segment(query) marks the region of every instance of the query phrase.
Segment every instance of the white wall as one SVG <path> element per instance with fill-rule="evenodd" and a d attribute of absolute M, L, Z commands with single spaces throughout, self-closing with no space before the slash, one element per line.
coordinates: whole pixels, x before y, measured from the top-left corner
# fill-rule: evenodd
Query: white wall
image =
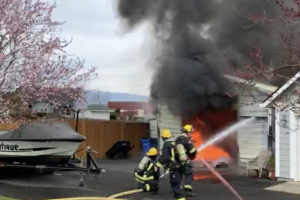
<path fill-rule="evenodd" d="M 158 117 L 158 123 L 160 132 L 164 129 L 168 129 L 172 132 L 173 136 L 173 138 L 175 138 L 179 135 L 181 134 L 182 122 L 182 120 L 180 116 L 173 115 L 168 108 L 169 107 L 165 104 L 159 104 L 158 107 L 159 114 Z M 160 144 L 163 144 L 162 140 L 160 140 Z M 160 148 L 162 148 L 162 145 L 160 145 Z"/>
<path fill-rule="evenodd" d="M 50 104 L 41 102 L 39 103 L 38 103 L 34 105 L 33 104 L 32 110 L 37 113 L 49 113 L 53 113 L 54 111 L 53 107 Z M 45 111 L 46 109 L 46 112 Z"/>
<path fill-rule="evenodd" d="M 96 111 L 87 110 L 80 112 L 79 117 L 80 118 L 90 119 L 94 119 L 109 120 L 110 118 L 110 112 L 106 111 Z"/>
<path fill-rule="evenodd" d="M 159 137 L 158 134 L 157 119 L 154 119 L 149 121 L 150 136 L 152 138 L 157 138 Z"/>
<path fill-rule="evenodd" d="M 288 110 L 284 110 L 277 113 L 276 120 L 276 149 L 275 153 L 276 165 L 276 176 L 279 178 L 289 179 L 297 181 L 300 181 L 299 173 L 300 165 L 299 166 L 300 160 L 300 144 L 299 127 L 298 122 L 299 124 L 299 119 L 292 111 Z"/>
<path fill-rule="evenodd" d="M 276 160 L 279 162 L 277 172 L 277 177 L 286 178 L 291 178 L 290 161 L 290 133 L 290 114 L 288 111 L 284 111 L 278 113 L 276 121 L 277 127 L 277 137 L 276 139 L 278 140 L 276 145 L 278 146 L 279 152 L 277 150 L 276 155 Z"/>
<path fill-rule="evenodd" d="M 262 102 L 266 99 L 268 94 L 258 91 L 255 90 L 254 91 L 252 87 L 250 91 L 250 89 L 245 89 L 241 91 L 239 91 L 238 108 L 238 116 L 247 117 L 251 116 L 252 117 L 267 117 L 268 115 L 268 109 L 266 108 L 260 108 L 259 105 Z"/>
<path fill-rule="evenodd" d="M 159 127 L 161 132 L 164 129 L 169 129 L 172 133 L 174 137 L 175 137 L 181 134 L 182 122 L 182 120 L 180 116 L 173 115 L 168 108 L 168 106 L 164 104 L 160 104 L 159 107 Z"/>
<path fill-rule="evenodd" d="M 138 116 L 141 117 L 145 116 L 145 111 L 143 109 L 139 109 L 137 110 L 138 112 Z"/>
<path fill-rule="evenodd" d="M 244 163 L 254 158 L 258 155 L 261 150 L 268 148 L 268 135 L 269 131 L 268 122 L 268 108 L 260 108 L 259 105 L 267 96 L 267 94 L 253 89 L 254 88 L 247 89 L 247 88 L 239 91 L 238 108 L 238 115 L 240 119 L 251 117 L 256 117 L 254 122 L 246 126 L 238 131 L 238 143 L 239 147 L 240 159 L 241 163 Z"/>
<path fill-rule="evenodd" d="M 295 174 L 297 182 L 298 181 L 300 181 L 300 115 L 297 115 L 299 116 L 295 116 L 297 117 L 297 122 L 296 133 L 297 139 L 296 137 L 297 144 L 296 157 L 296 174 Z"/>
<path fill-rule="evenodd" d="M 265 117 L 259 117 L 261 118 L 256 118 L 255 121 L 247 125 L 238 131 L 238 140 L 240 163 L 244 163 L 255 158 L 259 153 L 261 150 L 269 148 L 268 147 L 268 141 L 267 143 L 269 129 L 268 128 L 267 118 Z M 240 117 L 240 120 L 244 118 Z"/>

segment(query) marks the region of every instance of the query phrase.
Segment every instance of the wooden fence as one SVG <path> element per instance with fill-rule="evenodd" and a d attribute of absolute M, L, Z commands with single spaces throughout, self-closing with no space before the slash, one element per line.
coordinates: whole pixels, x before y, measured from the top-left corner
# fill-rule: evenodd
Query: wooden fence
<path fill-rule="evenodd" d="M 86 137 L 88 139 L 82 143 L 78 150 L 82 152 L 78 152 L 78 156 L 82 157 L 86 154 L 84 150 L 86 146 L 90 146 L 93 149 L 99 153 L 93 156 L 97 158 L 104 158 L 106 152 L 112 145 L 121 140 L 126 141 L 130 141 L 131 145 L 136 146 L 131 150 L 130 154 L 139 154 L 142 150 L 141 139 L 145 137 L 149 137 L 147 124 L 143 123 L 139 123 L 120 121 L 113 121 L 91 120 L 79 120 L 77 132 Z M 67 120 L 71 127 L 75 130 L 76 124 L 75 120 Z"/>
<path fill-rule="evenodd" d="M 135 147 L 131 150 L 130 154 L 139 154 L 142 150 L 141 139 L 145 137 L 149 137 L 147 124 L 143 123 L 139 123 L 122 121 L 114 121 L 92 120 L 79 120 L 77 132 L 86 137 L 86 141 L 82 143 L 78 149 L 77 154 L 80 158 L 85 156 L 85 149 L 88 145 L 93 149 L 99 153 L 93 155 L 97 158 L 105 158 L 105 154 L 108 149 L 115 143 L 120 140 L 130 141 L 131 145 L 135 145 Z M 0 124 L 0 130 L 11 130 L 16 129 L 19 125 L 17 122 L 12 124 Z M 66 120 L 75 131 L 76 125 L 76 120 Z"/>
<path fill-rule="evenodd" d="M 11 123 L 0 123 L 0 131 L 4 131 L 13 130 L 19 127 L 19 123 L 18 122 L 15 122 Z"/>

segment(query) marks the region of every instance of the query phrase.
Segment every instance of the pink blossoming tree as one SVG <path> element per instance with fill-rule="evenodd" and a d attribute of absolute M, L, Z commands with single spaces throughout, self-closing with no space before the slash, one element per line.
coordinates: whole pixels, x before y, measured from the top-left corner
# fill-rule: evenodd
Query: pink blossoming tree
<path fill-rule="evenodd" d="M 258 46 L 251 51 L 248 56 L 251 58 L 251 61 L 244 62 L 243 65 L 245 66 L 244 70 L 231 70 L 228 66 L 228 73 L 248 81 L 241 84 L 244 85 L 253 85 L 256 81 L 260 82 L 269 83 L 280 86 L 292 78 L 296 73 L 300 71 L 300 0 L 261 0 L 262 2 L 271 6 L 276 5 L 277 10 L 272 13 L 268 13 L 261 9 L 261 15 L 255 16 L 248 13 L 243 13 L 243 11 L 239 11 L 241 15 L 249 20 L 251 26 L 255 25 L 262 26 L 270 26 L 271 34 L 278 34 L 278 41 L 274 42 L 280 42 L 282 48 L 277 51 L 276 55 L 273 55 L 274 60 L 270 59 L 269 60 L 265 59 L 263 50 Z M 300 113 L 300 98 L 291 98 L 296 96 L 300 97 L 300 80 L 295 81 L 297 87 L 293 87 L 288 96 L 284 95 L 278 98 L 274 101 L 274 105 L 281 109 L 288 107 L 293 109 L 295 111 Z"/>
<path fill-rule="evenodd" d="M 69 45 L 69 41 L 64 40 L 60 38 L 57 31 L 61 23 L 52 20 L 51 18 L 54 5 L 38 0 L 0 0 L 0 121 L 5 121 L 24 117 L 28 109 L 31 102 L 36 101 L 48 102 L 57 107 L 65 103 L 71 99 L 81 99 L 83 92 L 83 87 L 86 82 L 94 73 L 94 68 L 84 68 L 84 64 L 82 60 L 73 57 L 66 53 L 64 49 Z"/>

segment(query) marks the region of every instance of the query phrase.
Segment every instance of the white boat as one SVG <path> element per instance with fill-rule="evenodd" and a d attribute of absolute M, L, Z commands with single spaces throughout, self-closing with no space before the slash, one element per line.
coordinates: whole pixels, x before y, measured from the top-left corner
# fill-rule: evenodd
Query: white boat
<path fill-rule="evenodd" d="M 4 133 L 0 134 L 0 162 L 8 162 L 10 163 L 17 162 L 29 164 L 50 164 L 67 163 L 71 157 L 76 151 L 81 142 L 85 140 L 85 137 L 81 136 L 71 128 L 68 124 L 60 122 L 50 123 L 46 123 L 37 122 L 25 125 L 21 125 L 18 129 Z"/>

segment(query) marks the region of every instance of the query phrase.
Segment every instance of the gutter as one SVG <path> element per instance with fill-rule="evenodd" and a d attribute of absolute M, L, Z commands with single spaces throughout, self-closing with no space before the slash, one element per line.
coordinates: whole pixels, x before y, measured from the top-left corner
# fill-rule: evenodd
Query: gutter
<path fill-rule="evenodd" d="M 275 92 L 278 88 L 279 87 L 267 84 L 257 82 L 253 82 L 253 85 L 251 86 L 255 87 L 263 92 L 271 93 Z M 237 77 L 229 75 L 224 75 L 224 77 L 232 81 L 246 84 L 250 84 L 250 81 Z"/>
<path fill-rule="evenodd" d="M 300 71 L 294 75 L 295 76 L 290 79 L 290 81 L 289 79 L 286 83 L 273 93 L 273 95 L 271 96 L 261 104 L 259 105 L 261 108 L 265 108 L 267 106 L 281 94 L 288 88 L 290 87 L 290 85 L 294 83 L 300 76 Z"/>

